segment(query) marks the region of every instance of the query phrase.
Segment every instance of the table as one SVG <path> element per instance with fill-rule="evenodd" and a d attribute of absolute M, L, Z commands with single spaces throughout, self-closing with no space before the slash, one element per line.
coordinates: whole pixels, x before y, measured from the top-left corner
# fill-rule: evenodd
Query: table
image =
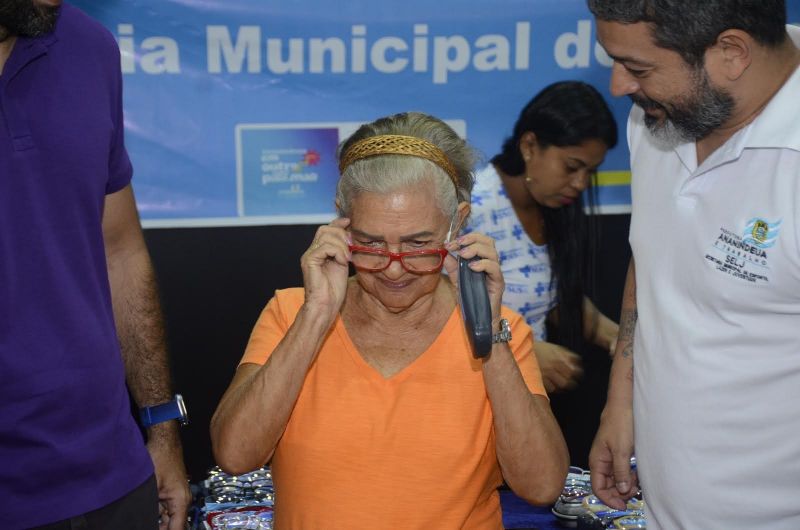
<path fill-rule="evenodd" d="M 518 497 L 511 490 L 500 490 L 500 498 L 503 515 L 503 520 L 504 528 L 508 530 L 514 529 L 519 530 L 527 529 L 534 530 L 562 530 L 565 528 L 551 512 L 549 507 L 535 507 Z"/>
<path fill-rule="evenodd" d="M 508 530 L 564 530 L 564 526 L 560 525 L 559 521 L 551 512 L 549 507 L 539 507 L 533 506 L 515 495 L 511 490 L 501 488 L 499 492 L 502 511 L 504 528 Z M 198 529 L 202 528 L 201 506 L 204 496 L 207 492 L 201 484 L 192 484 L 192 490 L 194 501 L 191 511 L 191 517 L 192 521 L 191 528 Z"/>

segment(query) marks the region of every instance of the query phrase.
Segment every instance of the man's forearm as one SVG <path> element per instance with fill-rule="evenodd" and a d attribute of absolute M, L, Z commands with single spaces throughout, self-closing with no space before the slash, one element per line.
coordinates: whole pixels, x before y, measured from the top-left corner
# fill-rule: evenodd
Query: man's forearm
<path fill-rule="evenodd" d="M 162 316 L 153 268 L 140 226 L 132 189 L 129 185 L 121 190 L 106 196 L 103 219 L 103 234 L 113 310 L 129 390 L 138 406 L 147 406 L 169 401 L 172 396 L 171 381 Z M 177 422 L 171 421 L 157 424 L 148 429 L 147 448 L 155 468 L 164 525 L 168 522 L 170 530 L 184 527 L 187 508 L 191 497 L 187 483 Z"/>
<path fill-rule="evenodd" d="M 636 299 L 635 264 L 633 259 L 631 259 L 627 275 L 623 296 L 618 339 L 610 376 L 607 406 L 617 404 L 628 406 L 632 403 L 633 363 L 634 333 L 638 318 Z"/>
<path fill-rule="evenodd" d="M 141 407 L 165 402 L 172 398 L 172 389 L 163 320 L 154 273 L 146 247 L 142 247 L 109 255 L 108 260 L 109 279 L 111 287 L 114 315 L 129 388 L 135 402 Z"/>
<path fill-rule="evenodd" d="M 115 321 L 126 373 L 126 380 L 133 399 L 139 407 L 150 406 L 166 402 L 173 398 L 173 393 L 163 320 L 155 277 L 147 250 L 142 241 L 141 247 L 108 255 L 108 267 Z M 179 447 L 179 434 L 176 422 L 165 422 L 148 428 L 148 442 L 161 446 Z"/>

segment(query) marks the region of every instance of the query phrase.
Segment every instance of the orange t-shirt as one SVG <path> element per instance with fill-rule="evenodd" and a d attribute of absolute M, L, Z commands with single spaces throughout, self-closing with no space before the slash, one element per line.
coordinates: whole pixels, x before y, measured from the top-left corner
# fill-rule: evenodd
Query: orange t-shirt
<path fill-rule="evenodd" d="M 498 492 L 501 476 L 496 456 L 492 413 L 482 374 L 481 362 L 471 355 L 460 312 L 457 306 L 434 343 L 407 367 L 387 380 L 364 361 L 349 337 L 341 318 L 337 319 L 308 372 L 285 431 L 276 448 L 271 464 L 276 489 L 276 529 L 382 529 L 401 530 L 424 529 L 503 529 Z M 303 302 L 304 290 L 297 288 L 278 291 L 263 311 L 251 335 L 242 363 L 263 364 L 285 335 Z M 519 315 L 503 307 L 512 330 L 511 346 L 529 390 L 545 395 L 532 346 L 531 330 Z"/>

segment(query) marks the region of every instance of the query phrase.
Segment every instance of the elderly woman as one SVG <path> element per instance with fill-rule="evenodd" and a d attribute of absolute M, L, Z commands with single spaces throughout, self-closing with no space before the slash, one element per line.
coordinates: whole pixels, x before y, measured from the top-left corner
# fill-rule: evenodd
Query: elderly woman
<path fill-rule="evenodd" d="M 537 505 L 553 502 L 560 492 L 568 465 L 566 447 L 547 400 L 533 352 L 530 328 L 520 316 L 501 306 L 504 283 L 492 239 L 474 232 L 450 242 L 468 216 L 474 154 L 444 122 L 421 113 L 394 114 L 362 127 L 340 148 L 340 178 L 335 202 L 342 217 L 320 228 L 301 260 L 305 288 L 278 291 L 259 317 L 240 365 L 212 420 L 211 432 L 216 460 L 228 472 L 241 473 L 271 461 L 276 489 L 276 524 L 278 528 L 417 529 L 502 529 L 498 488 L 503 478 L 518 495 Z M 457 302 L 457 290 L 441 269 L 456 277 L 455 251 L 465 259 L 480 257 L 469 266 L 486 274 L 495 335 L 491 353 L 485 360 L 473 359 Z M 348 278 L 350 263 L 357 272 Z"/>

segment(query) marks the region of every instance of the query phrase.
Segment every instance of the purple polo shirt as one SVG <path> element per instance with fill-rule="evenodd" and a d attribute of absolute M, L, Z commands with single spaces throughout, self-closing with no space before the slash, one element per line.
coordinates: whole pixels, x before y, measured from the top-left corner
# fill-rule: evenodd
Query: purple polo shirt
<path fill-rule="evenodd" d="M 97 509 L 124 496 L 153 474 L 153 466 L 131 414 L 124 371 L 113 318 L 101 227 L 105 196 L 128 186 L 133 171 L 124 147 L 119 52 L 113 37 L 100 25 L 72 6 L 63 5 L 54 33 L 42 37 L 18 39 L 0 77 L 0 498 L 2 502 L 1 527 L 14 529 L 44 524 Z"/>

